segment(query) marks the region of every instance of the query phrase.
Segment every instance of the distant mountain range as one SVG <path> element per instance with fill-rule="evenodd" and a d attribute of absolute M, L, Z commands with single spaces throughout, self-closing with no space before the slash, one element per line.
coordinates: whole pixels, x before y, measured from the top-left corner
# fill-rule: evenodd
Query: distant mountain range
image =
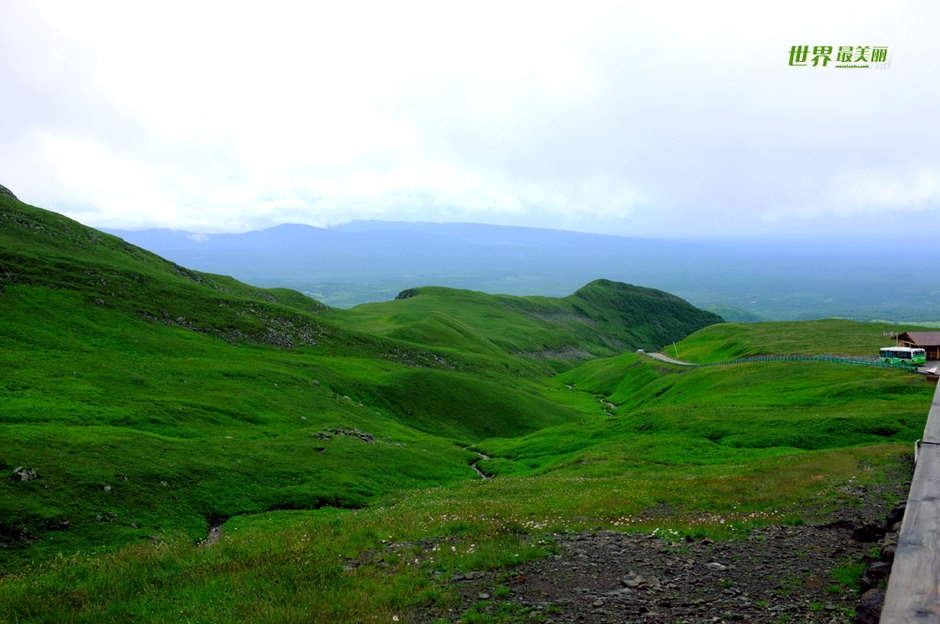
<path fill-rule="evenodd" d="M 940 321 L 940 278 L 916 255 L 872 241 L 835 242 L 819 239 L 803 241 L 693 241 L 632 238 L 543 229 L 473 224 L 447 224 L 364 221 L 327 229 L 291 224 L 240 234 L 204 234 L 162 229 L 139 231 L 105 230 L 190 268 L 224 274 L 265 287 L 283 286 L 297 289 L 328 304 L 343 307 L 393 298 L 401 289 L 434 285 L 519 295 L 563 296 L 598 277 L 666 290 L 733 321 L 798 320 L 833 317 L 919 321 Z"/>

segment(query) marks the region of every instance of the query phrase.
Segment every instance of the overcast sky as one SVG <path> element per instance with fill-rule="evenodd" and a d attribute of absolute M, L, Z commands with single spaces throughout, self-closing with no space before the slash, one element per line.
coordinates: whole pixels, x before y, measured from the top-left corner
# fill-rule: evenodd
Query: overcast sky
<path fill-rule="evenodd" d="M 138 229 L 161 226 L 202 232 L 245 231 L 287 222 L 326 226 L 361 219 L 485 222 L 655 237 L 796 236 L 936 234 L 940 229 L 940 2 L 918 2 L 525 2 L 129 2 L 0 0 L 0 181 L 28 203 L 58 211 L 96 227 Z M 887 46 L 888 60 L 864 68 L 837 68 L 836 51 L 826 66 L 812 66 L 813 46 Z M 806 66 L 789 66 L 792 46 L 810 46 Z"/>

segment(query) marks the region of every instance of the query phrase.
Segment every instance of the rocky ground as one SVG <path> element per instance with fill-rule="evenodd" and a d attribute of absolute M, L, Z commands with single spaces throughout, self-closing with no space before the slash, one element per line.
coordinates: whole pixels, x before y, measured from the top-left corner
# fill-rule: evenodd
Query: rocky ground
<path fill-rule="evenodd" d="M 605 532 L 554 535 L 558 554 L 511 569 L 470 573 L 451 580 L 461 599 L 461 605 L 449 611 L 419 614 L 415 619 L 428 622 L 508 622 L 521 621 L 563 623 L 704 623 L 737 622 L 756 623 L 813 622 L 818 623 L 877 622 L 879 590 L 862 593 L 885 584 L 897 539 L 901 509 L 892 509 L 894 502 L 906 500 L 908 467 L 902 465 L 897 483 L 853 491 L 864 504 L 846 508 L 823 523 L 798 526 L 767 526 L 754 531 L 742 541 L 684 540 L 673 542 L 655 536 Z M 861 592 L 853 588 L 864 569 Z M 863 604 L 875 601 L 874 613 Z"/>

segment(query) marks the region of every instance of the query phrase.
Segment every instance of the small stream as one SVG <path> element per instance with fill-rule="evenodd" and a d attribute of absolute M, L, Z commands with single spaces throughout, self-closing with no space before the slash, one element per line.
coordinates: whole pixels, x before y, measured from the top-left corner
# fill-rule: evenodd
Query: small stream
<path fill-rule="evenodd" d="M 463 447 L 467 450 L 479 456 L 479 459 L 471 464 L 471 468 L 484 480 L 491 478 L 491 475 L 488 475 L 481 470 L 478 465 L 479 461 L 486 460 L 490 460 L 490 457 L 480 452 L 468 449 L 469 448 Z"/>
<path fill-rule="evenodd" d="M 206 539 L 202 542 L 202 546 L 209 547 L 213 545 L 218 542 L 222 535 L 222 523 L 211 526 L 209 528 Z"/>

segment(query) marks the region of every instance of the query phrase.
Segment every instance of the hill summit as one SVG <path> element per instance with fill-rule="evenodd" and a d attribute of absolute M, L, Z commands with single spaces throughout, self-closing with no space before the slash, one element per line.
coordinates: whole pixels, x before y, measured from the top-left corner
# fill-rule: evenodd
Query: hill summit
<path fill-rule="evenodd" d="M 680 298 L 665 292 L 601 279 L 592 282 L 564 298 L 528 296 L 494 295 L 474 291 L 437 287 L 414 288 L 401 292 L 393 301 L 360 305 L 350 310 L 336 311 L 347 322 L 361 331 L 416 343 L 460 349 L 464 352 L 520 355 L 530 359 L 552 362 L 556 369 L 566 368 L 571 362 L 593 357 L 614 355 L 639 348 L 657 350 L 708 325 L 723 322 L 720 316 L 697 308 Z"/>

